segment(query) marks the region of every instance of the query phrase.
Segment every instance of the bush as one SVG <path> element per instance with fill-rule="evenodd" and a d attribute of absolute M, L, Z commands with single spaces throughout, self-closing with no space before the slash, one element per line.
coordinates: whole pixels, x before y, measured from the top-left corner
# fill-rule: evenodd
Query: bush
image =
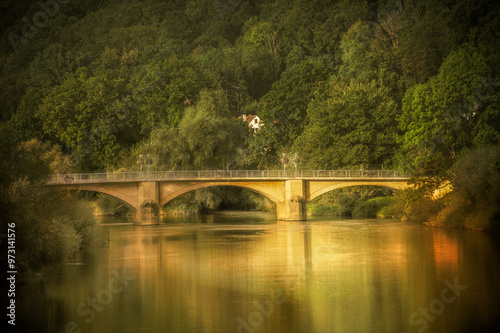
<path fill-rule="evenodd" d="M 307 205 L 308 215 L 313 216 L 338 216 L 339 214 L 338 207 L 334 205 L 330 204 L 312 203 L 311 203 Z"/>
<path fill-rule="evenodd" d="M 326 193 L 315 199 L 307 205 L 309 215 L 318 216 L 354 216 L 355 207 L 356 207 L 372 198 L 379 197 L 384 197 L 391 194 L 392 190 L 379 187 L 367 186 L 357 186 L 351 187 L 342 188 Z M 374 214 L 369 214 L 369 217 L 377 217 L 376 211 Z"/>
<path fill-rule="evenodd" d="M 96 245 L 99 241 L 98 228 L 96 228 L 96 222 L 91 203 L 80 200 L 76 197 L 68 197 L 61 203 L 60 208 L 56 209 L 54 213 L 58 216 L 65 217 L 66 219 L 66 224 L 75 230 L 80 239 L 80 248 Z"/>
<path fill-rule="evenodd" d="M 95 219 L 90 205 L 84 202 L 77 201 L 76 199 L 56 190 L 48 190 L 43 184 L 30 181 L 26 177 L 12 183 L 7 192 L 7 208 L 8 220 L 15 221 L 17 261 L 20 267 L 30 269 L 35 269 L 45 265 L 56 263 L 69 259 L 85 246 L 90 245 L 97 231 Z"/>
<path fill-rule="evenodd" d="M 96 203 L 96 213 L 99 215 L 125 216 L 131 213 L 133 211 L 131 209 L 126 203 L 119 199 L 105 194 L 99 194 Z"/>
<path fill-rule="evenodd" d="M 394 199 L 392 204 L 382 207 L 377 214 L 377 218 L 402 218 L 403 216 L 403 212 L 400 205 L 399 204 L 396 199 Z"/>
<path fill-rule="evenodd" d="M 452 169 L 452 183 L 455 193 L 465 201 L 475 204 L 486 204 L 497 205 L 500 200 L 500 146 L 489 146 L 466 151 Z"/>
<path fill-rule="evenodd" d="M 405 208 L 405 214 L 410 219 L 434 226 L 448 226 L 479 230 L 491 230 L 500 228 L 500 182 L 500 146 L 487 146 L 464 151 L 461 157 L 450 170 L 450 182 L 452 191 L 441 198 L 437 200 L 422 194 L 426 188 L 408 189 L 402 192 L 401 198 Z"/>
<path fill-rule="evenodd" d="M 249 190 L 242 190 L 242 196 L 248 204 L 248 207 L 254 210 L 268 212 L 276 212 L 276 206 L 271 200 L 266 197 L 262 195 Z"/>
<path fill-rule="evenodd" d="M 194 214 L 198 214 L 201 210 L 201 206 L 195 201 L 185 197 L 186 196 L 181 196 L 170 202 L 161 208 L 162 212 L 168 216 L 178 216 Z"/>
<path fill-rule="evenodd" d="M 445 206 L 437 215 L 435 221 L 435 225 L 462 227 L 469 229 L 480 230 L 491 230 L 500 227 L 500 207 L 498 204 L 500 200 L 500 146 L 487 146 L 466 151 L 451 170 L 453 191 L 445 198 Z"/>
<path fill-rule="evenodd" d="M 426 186 L 421 187 L 413 187 L 404 189 L 396 194 L 397 199 L 404 218 L 410 221 L 423 223 L 433 221 L 438 213 L 444 206 L 443 200 L 434 200 L 429 194 L 433 192 Z"/>

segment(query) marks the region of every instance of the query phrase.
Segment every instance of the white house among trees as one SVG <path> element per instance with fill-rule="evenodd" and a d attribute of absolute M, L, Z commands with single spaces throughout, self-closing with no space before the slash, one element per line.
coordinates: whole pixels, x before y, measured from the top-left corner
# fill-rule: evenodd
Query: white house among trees
<path fill-rule="evenodd" d="M 249 127 L 253 129 L 255 134 L 260 129 L 263 124 L 261 122 L 260 118 L 256 115 L 248 115 L 244 114 L 237 119 L 242 119 L 242 120 L 248 123 Z"/>

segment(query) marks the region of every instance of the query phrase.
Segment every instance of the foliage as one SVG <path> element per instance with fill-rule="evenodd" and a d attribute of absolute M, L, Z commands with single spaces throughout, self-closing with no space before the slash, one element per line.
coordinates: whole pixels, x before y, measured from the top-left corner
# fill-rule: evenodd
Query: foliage
<path fill-rule="evenodd" d="M 265 197 L 252 191 L 243 188 L 231 187 L 210 187 L 200 189 L 181 195 L 165 205 L 162 210 L 168 215 L 181 215 L 203 213 L 227 208 L 245 210 L 270 211 L 275 211 L 275 207 L 274 203 Z"/>
<path fill-rule="evenodd" d="M 441 66 L 439 74 L 431 78 L 429 82 L 415 86 L 406 93 L 403 106 L 403 114 L 400 120 L 401 127 L 405 132 L 402 142 L 403 150 L 407 153 L 414 170 L 422 176 L 427 175 L 442 175 L 456 160 L 462 150 L 466 148 L 498 141 L 500 129 L 498 102 L 500 95 L 499 85 L 491 79 L 492 73 L 488 66 L 484 57 L 472 47 L 468 46 L 460 50 L 452 53 Z"/>
<path fill-rule="evenodd" d="M 61 191 L 53 191 L 44 185 L 45 177 L 52 172 L 59 172 L 70 169 L 72 165 L 70 157 L 62 153 L 60 147 L 33 140 L 17 146 L 12 142 L 11 129 L 3 124 L 0 134 L 2 140 L 1 153 L 4 158 L 0 159 L 0 228 L 3 233 L 7 233 L 8 223 L 14 223 L 16 232 L 16 265 L 22 269 L 36 269 L 43 265 L 60 262 L 68 259 L 77 253 L 83 248 L 95 244 L 97 237 L 95 226 L 95 220 L 90 206 Z"/>
<path fill-rule="evenodd" d="M 342 52 L 342 64 L 339 69 L 339 75 L 344 79 L 348 80 L 356 78 L 364 80 L 370 80 L 376 77 L 375 72 L 373 56 L 370 51 L 371 42 L 373 38 L 373 33 L 368 23 L 360 20 L 353 24 L 343 36 L 340 45 Z"/>
<path fill-rule="evenodd" d="M 455 26 L 451 12 L 461 9 L 469 5 L 464 3 L 456 2 L 454 6 L 447 3 L 428 0 L 409 2 L 399 2 L 398 7 L 388 16 L 383 24 L 396 49 L 394 53 L 400 60 L 401 79 L 408 87 L 425 82 L 432 76 L 436 74 L 443 59 L 455 48 L 459 45 L 457 38 Z M 481 6 L 477 2 L 475 5 Z"/>
<path fill-rule="evenodd" d="M 111 196 L 104 194 L 99 194 L 96 203 L 96 213 L 99 215 L 108 215 L 121 216 L 125 216 L 131 213 L 131 209 L 123 201 Z"/>
<path fill-rule="evenodd" d="M 397 148 L 398 126 L 396 119 L 397 115 L 397 104 L 388 94 L 387 87 L 379 86 L 374 82 L 370 83 L 353 81 L 348 82 L 332 77 L 329 83 L 318 92 L 314 100 L 310 105 L 308 111 L 309 122 L 305 132 L 296 140 L 295 147 L 307 167 L 324 169 L 349 168 L 363 166 L 373 168 L 381 168 L 384 164 L 389 164 L 392 156 Z"/>
<path fill-rule="evenodd" d="M 353 187 L 343 188 L 326 193 L 315 199 L 307 205 L 309 215 L 344 216 L 369 217 L 376 217 L 380 209 L 391 204 L 394 198 L 387 196 L 391 194 L 392 190 L 377 187 L 363 186 L 355 186 Z"/>
<path fill-rule="evenodd" d="M 130 160 L 145 152 L 150 153 L 156 161 L 156 167 L 162 169 L 176 169 L 180 170 L 193 169 L 225 169 L 235 163 L 237 152 L 244 142 L 244 124 L 238 120 L 227 116 L 227 106 L 224 94 L 220 91 L 202 91 L 199 100 L 195 105 L 188 108 L 178 127 L 174 128 L 165 127 L 156 129 L 152 134 L 151 139 L 135 149 Z"/>
<path fill-rule="evenodd" d="M 200 66 L 191 59 L 172 56 L 166 60 L 160 61 L 153 60 L 143 67 L 142 72 L 136 76 L 134 84 L 135 87 L 132 96 L 135 105 L 137 106 L 138 112 L 144 116 L 139 119 L 142 125 L 142 132 L 149 133 L 156 125 L 165 124 L 171 127 L 176 127 L 179 123 L 184 114 L 186 107 L 195 103 L 201 88 L 208 86 L 206 76 Z"/>
<path fill-rule="evenodd" d="M 397 199 L 404 218 L 410 221 L 415 222 L 425 223 L 433 220 L 438 213 L 443 207 L 443 202 L 439 200 L 434 200 L 433 196 L 436 186 L 428 186 L 428 184 L 420 184 L 405 189 L 396 194 Z"/>
<path fill-rule="evenodd" d="M 339 212 L 338 211 L 338 207 L 334 205 L 323 203 L 309 203 L 307 206 L 308 215 L 313 216 L 340 216 Z"/>
<path fill-rule="evenodd" d="M 376 198 L 373 198 L 359 204 L 354 207 L 352 215 L 353 217 L 370 218 L 376 218 L 383 209 L 393 205 L 394 201 L 394 197 L 380 197 Z M 387 212 L 387 210 L 384 211 Z"/>
<path fill-rule="evenodd" d="M 193 214 L 197 214 L 201 212 L 201 205 L 193 199 L 194 193 L 190 192 L 180 196 L 176 198 L 162 207 L 162 212 L 168 216 L 176 216 Z"/>
<path fill-rule="evenodd" d="M 244 151 L 241 155 L 242 159 L 239 163 L 241 165 L 245 168 L 252 169 L 268 169 L 276 167 L 278 165 L 281 151 L 276 148 L 281 145 L 277 142 L 280 140 L 277 134 L 280 128 L 273 123 L 267 123 L 258 132 L 252 135 L 248 135 L 246 139 Z"/>
<path fill-rule="evenodd" d="M 13 129 L 13 133 L 14 137 L 17 142 L 22 142 L 34 139 L 42 140 L 46 138 L 43 132 L 43 120 L 37 116 L 37 109 L 43 98 L 44 94 L 44 90 L 32 87 L 27 90 L 20 103 L 16 113 L 11 117 L 10 122 Z"/>
<path fill-rule="evenodd" d="M 302 146 L 310 167 L 348 167 L 361 164 L 394 166 L 398 144 L 393 141 L 398 134 L 387 118 L 394 120 L 401 115 L 402 96 L 408 88 L 400 127 L 406 134 L 404 155 L 411 155 L 408 164 L 417 162 L 416 157 L 433 150 L 425 145 L 432 145 L 441 134 L 440 126 L 456 125 L 466 101 L 476 100 L 480 113 L 462 133 L 474 128 L 473 144 L 480 145 L 490 141 L 497 133 L 497 86 L 495 79 L 500 62 L 497 39 L 498 21 L 494 16 L 499 6 L 493 2 L 465 0 L 441 3 L 429 0 L 411 1 L 293 1 L 169 1 L 149 0 L 139 4 L 128 1 L 76 1 L 60 6 L 57 14 L 31 38 L 27 38 L 13 49 L 7 37 L 13 33 L 22 36 L 23 21 L 3 13 L 4 43 L 0 48 L 2 96 L 0 102 L 1 120 L 12 122 L 17 143 L 33 139 L 60 145 L 73 156 L 78 171 L 94 171 L 115 168 L 123 164 L 123 157 L 132 147 L 143 144 L 167 128 L 176 134 L 189 109 L 198 103 L 202 90 L 224 92 L 226 105 L 219 117 L 236 118 L 242 113 L 259 114 L 269 129 L 263 137 L 248 140 L 243 152 L 246 167 L 274 167 L 281 151 Z M 428 105 L 437 125 L 424 132 L 412 127 L 419 118 L 413 113 L 422 111 L 423 105 Z M 20 18 L 40 10 L 39 5 L 26 2 L 8 3 Z M 446 138 L 463 144 L 461 134 L 453 129 Z M 370 109 L 374 109 L 367 135 L 363 135 Z M 324 134 L 328 139 L 325 145 L 317 138 Z M 466 93 L 459 102 L 455 92 Z M 387 117 L 374 104 L 383 105 Z M 329 158 L 313 157 L 320 151 Z M 193 161 L 183 159 L 183 168 Z M 437 154 L 428 154 L 436 157 L 435 163 L 442 161 Z M 334 148 L 327 153 L 323 150 L 333 144 Z M 451 111 L 450 105 L 463 105 Z M 356 112 L 354 119 L 345 116 Z M 339 104 L 344 98 L 345 110 Z"/>
<path fill-rule="evenodd" d="M 452 185 L 455 193 L 461 197 L 466 201 L 472 203 L 476 203 L 483 202 L 493 204 L 499 202 L 500 196 L 500 145 L 494 146 L 491 145 L 466 151 L 452 169 Z"/>
<path fill-rule="evenodd" d="M 55 43 L 50 45 L 36 56 L 30 64 L 30 74 L 31 84 L 35 87 L 46 88 L 61 84 L 64 80 L 66 75 L 75 71 L 79 67 L 84 64 L 84 55 L 76 55 L 71 52 L 66 50 L 62 44 L 58 43 Z"/>
<path fill-rule="evenodd" d="M 121 97 L 125 92 L 126 86 L 123 78 L 117 77 L 110 77 L 103 73 L 95 73 L 91 76 L 86 69 L 80 68 L 75 75 L 70 75 L 61 85 L 56 87 L 44 99 L 38 110 L 38 117 L 43 119 L 43 129 L 46 134 L 70 148 L 81 170 L 103 169 L 108 166 L 116 164 L 128 140 L 126 132 L 137 123 L 135 117 L 123 104 Z"/>
<path fill-rule="evenodd" d="M 63 174 L 72 172 L 74 163 L 71 158 L 71 157 L 63 153 L 59 145 L 51 145 L 47 142 L 43 143 L 37 140 L 31 140 L 21 144 L 17 150 L 26 163 L 22 166 L 26 168 L 26 174 L 37 170 L 40 176 L 45 176 L 50 173 L 53 174 Z"/>
<path fill-rule="evenodd" d="M 8 199 L 5 200 L 8 221 L 15 221 L 16 235 L 16 251 L 17 263 L 21 268 L 36 269 L 43 265 L 61 262 L 70 258 L 80 251 L 85 246 L 89 246 L 96 239 L 95 220 L 90 206 L 83 202 L 70 198 L 65 198 L 63 193 L 56 193 L 45 189 L 41 183 L 28 180 L 27 178 L 20 178 L 9 186 L 6 194 Z"/>
<path fill-rule="evenodd" d="M 310 60 L 306 60 L 288 68 L 281 76 L 280 80 L 274 83 L 270 91 L 263 98 L 265 102 L 262 111 L 262 118 L 264 123 L 268 124 L 272 124 L 277 131 L 274 135 L 278 137 L 277 147 L 273 147 L 276 151 L 280 148 L 290 146 L 303 131 L 307 122 L 307 107 L 312 98 L 312 94 L 318 86 L 327 79 L 329 70 L 328 66 L 323 59 Z"/>
<path fill-rule="evenodd" d="M 391 218 L 395 218 L 399 219 L 403 217 L 404 215 L 400 206 L 399 203 L 396 198 L 393 198 L 390 203 L 386 206 L 384 206 L 377 212 L 376 217 L 379 218 L 386 219 Z"/>
<path fill-rule="evenodd" d="M 473 229 L 480 229 L 484 230 L 497 229 L 500 225 L 500 209 L 498 205 L 500 201 L 500 146 L 487 146 L 466 151 L 452 168 L 452 173 L 451 182 L 453 190 L 445 199 L 446 206 L 437 215 L 435 223 L 439 225 L 451 225 Z"/>

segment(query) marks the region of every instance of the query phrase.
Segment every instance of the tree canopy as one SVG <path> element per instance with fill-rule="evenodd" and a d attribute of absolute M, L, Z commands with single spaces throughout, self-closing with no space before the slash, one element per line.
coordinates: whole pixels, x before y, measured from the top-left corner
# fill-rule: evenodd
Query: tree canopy
<path fill-rule="evenodd" d="M 302 156 L 301 168 L 386 167 L 433 171 L 449 168 L 463 149 L 498 142 L 498 70 L 500 66 L 499 5 L 495 2 L 479 0 L 364 1 L 246 0 L 106 1 L 74 0 L 65 4 L 59 3 L 43 25 L 32 20 L 43 8 L 38 3 L 11 0 L 2 5 L 2 42 L 0 46 L 0 119 L 10 130 L 16 145 L 33 139 L 60 146 L 62 151 L 72 157 L 76 171 L 110 170 L 123 167 L 133 168 L 137 152 L 148 145 L 170 147 L 157 151 L 158 166 L 169 168 L 279 168 L 279 157 L 285 152 L 299 151 Z M 243 134 L 236 120 L 242 114 L 256 114 L 264 121 L 260 131 Z"/>
<path fill-rule="evenodd" d="M 450 54 L 441 66 L 437 75 L 432 77 L 427 83 L 417 85 L 408 90 L 405 96 L 403 106 L 403 112 L 400 120 L 401 128 L 405 133 L 402 141 L 404 150 L 416 170 L 423 173 L 434 174 L 447 170 L 455 161 L 463 149 L 494 143 L 498 143 L 500 136 L 499 84 L 493 80 L 493 74 L 484 57 L 474 48 L 469 45 Z"/>

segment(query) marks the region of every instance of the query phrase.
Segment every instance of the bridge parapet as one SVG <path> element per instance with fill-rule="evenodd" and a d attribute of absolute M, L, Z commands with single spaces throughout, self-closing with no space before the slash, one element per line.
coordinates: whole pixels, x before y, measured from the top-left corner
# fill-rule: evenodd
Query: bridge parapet
<path fill-rule="evenodd" d="M 131 172 L 101 173 L 65 174 L 51 175 L 48 180 L 47 184 L 89 183 L 118 182 L 154 181 L 171 180 L 244 180 L 242 179 L 262 180 L 311 179 L 323 179 L 327 180 L 344 179 L 406 179 L 407 177 L 394 170 L 290 170 L 286 171 L 282 170 L 200 170 L 198 171 L 153 171 Z"/>

